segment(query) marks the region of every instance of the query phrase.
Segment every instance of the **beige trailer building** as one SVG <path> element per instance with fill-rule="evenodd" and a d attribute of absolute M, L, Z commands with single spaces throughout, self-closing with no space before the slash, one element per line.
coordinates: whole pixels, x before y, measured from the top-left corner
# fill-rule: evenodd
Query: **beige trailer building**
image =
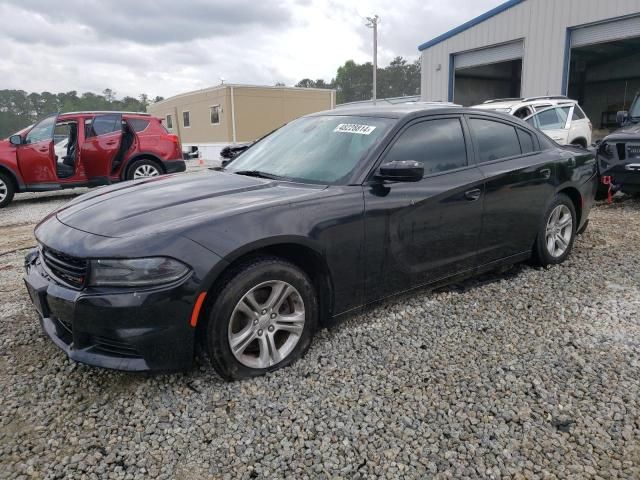
<path fill-rule="evenodd" d="M 162 118 L 165 126 L 169 131 L 178 135 L 186 151 L 198 150 L 204 158 L 217 158 L 221 148 L 232 143 L 251 142 L 290 121 L 306 114 L 335 108 L 335 90 L 321 89 L 223 84 L 213 87 L 177 95 L 149 106 L 147 111 L 153 115 Z"/>

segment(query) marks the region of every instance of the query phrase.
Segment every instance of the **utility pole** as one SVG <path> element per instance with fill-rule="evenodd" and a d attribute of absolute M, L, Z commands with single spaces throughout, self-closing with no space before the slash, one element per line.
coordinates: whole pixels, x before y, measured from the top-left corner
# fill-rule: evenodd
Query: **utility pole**
<path fill-rule="evenodd" d="M 378 15 L 374 15 L 373 17 L 367 17 L 367 22 L 366 26 L 373 29 L 373 88 L 372 95 L 373 105 L 376 105 L 377 95 L 377 27 L 379 23 L 380 19 Z"/>

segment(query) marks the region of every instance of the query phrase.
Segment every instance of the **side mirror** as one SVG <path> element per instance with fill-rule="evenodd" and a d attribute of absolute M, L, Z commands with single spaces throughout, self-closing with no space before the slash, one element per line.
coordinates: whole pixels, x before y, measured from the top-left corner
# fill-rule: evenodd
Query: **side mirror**
<path fill-rule="evenodd" d="M 393 161 L 382 165 L 375 177 L 379 179 L 400 182 L 417 182 L 423 179 L 424 173 L 424 167 L 423 163 L 410 160 L 405 161 Z"/>
<path fill-rule="evenodd" d="M 625 123 L 626 123 L 628 116 L 628 111 L 618 111 L 617 114 L 616 120 L 618 125 L 622 125 Z"/>
<path fill-rule="evenodd" d="M 14 135 L 10 136 L 9 140 L 10 144 L 15 145 L 20 145 L 23 143 L 22 138 L 21 136 L 16 134 L 17 135 Z"/>

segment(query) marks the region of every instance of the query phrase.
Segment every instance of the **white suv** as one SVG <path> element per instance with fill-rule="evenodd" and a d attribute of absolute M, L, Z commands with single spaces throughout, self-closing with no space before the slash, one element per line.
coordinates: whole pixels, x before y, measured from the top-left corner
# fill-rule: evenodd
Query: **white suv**
<path fill-rule="evenodd" d="M 515 116 L 526 121 L 531 125 L 541 130 L 558 143 L 564 145 L 578 145 L 586 148 L 592 143 L 592 124 L 576 101 L 563 96 L 547 96 L 545 97 L 518 98 L 490 100 L 473 108 L 495 111 Z"/>

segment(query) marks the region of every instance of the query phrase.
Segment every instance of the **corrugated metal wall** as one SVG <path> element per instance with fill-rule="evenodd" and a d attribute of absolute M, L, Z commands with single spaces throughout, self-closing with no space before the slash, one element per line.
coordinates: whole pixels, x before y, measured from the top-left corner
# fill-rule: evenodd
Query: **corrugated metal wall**
<path fill-rule="evenodd" d="M 452 54 L 463 52 L 524 38 L 525 52 L 523 61 L 522 96 L 531 96 L 561 93 L 565 58 L 565 48 L 568 28 L 628 15 L 640 13 L 640 0 L 527 0 L 422 52 L 422 72 L 421 89 L 422 99 L 428 101 L 448 101 L 450 59 Z"/>

